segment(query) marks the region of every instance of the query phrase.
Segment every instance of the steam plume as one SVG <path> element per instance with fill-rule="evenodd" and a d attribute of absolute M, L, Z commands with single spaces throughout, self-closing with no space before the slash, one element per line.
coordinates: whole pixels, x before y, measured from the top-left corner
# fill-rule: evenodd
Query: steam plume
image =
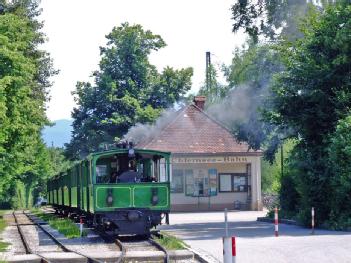
<path fill-rule="evenodd" d="M 175 118 L 176 114 L 177 111 L 175 109 L 171 108 L 164 111 L 158 119 L 152 124 L 144 124 L 138 123 L 134 126 L 129 129 L 127 134 L 122 139 L 130 141 L 134 142 L 137 146 L 137 144 L 143 141 L 147 141 L 154 137 L 157 137 L 160 133 L 162 129 L 166 126 Z"/>

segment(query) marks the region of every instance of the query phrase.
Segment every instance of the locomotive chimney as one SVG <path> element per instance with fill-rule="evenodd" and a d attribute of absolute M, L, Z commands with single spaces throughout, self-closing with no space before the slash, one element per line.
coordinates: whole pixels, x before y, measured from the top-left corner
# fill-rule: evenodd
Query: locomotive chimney
<path fill-rule="evenodd" d="M 206 97 L 204 96 L 195 96 L 193 100 L 193 101 L 195 105 L 196 106 L 202 110 L 204 110 L 205 100 L 206 102 Z"/>

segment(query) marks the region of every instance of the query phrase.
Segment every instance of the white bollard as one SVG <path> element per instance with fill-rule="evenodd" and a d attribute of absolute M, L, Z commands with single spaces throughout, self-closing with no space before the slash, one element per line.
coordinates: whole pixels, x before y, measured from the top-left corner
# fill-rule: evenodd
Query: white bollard
<path fill-rule="evenodd" d="M 224 237 L 223 240 L 223 262 L 226 263 L 235 263 L 236 261 L 236 248 L 235 237 Z"/>
<path fill-rule="evenodd" d="M 228 237 L 229 236 L 228 232 L 228 228 L 227 215 L 227 208 L 225 208 L 225 237 Z"/>
<path fill-rule="evenodd" d="M 274 222 L 275 226 L 275 236 L 278 237 L 278 209 L 276 206 L 275 211 L 275 218 Z"/>
<path fill-rule="evenodd" d="M 311 214 L 312 222 L 311 223 L 312 229 L 311 234 L 314 234 L 315 228 L 314 230 L 315 226 L 315 214 L 314 207 L 312 207 Z"/>
<path fill-rule="evenodd" d="M 80 217 L 80 234 L 81 238 L 83 234 L 83 219 L 84 218 Z"/>

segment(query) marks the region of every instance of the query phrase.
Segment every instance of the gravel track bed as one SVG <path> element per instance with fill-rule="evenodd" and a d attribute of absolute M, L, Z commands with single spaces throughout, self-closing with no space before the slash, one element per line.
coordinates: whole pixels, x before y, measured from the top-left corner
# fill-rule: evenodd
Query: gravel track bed
<path fill-rule="evenodd" d="M 84 228 L 89 234 L 85 237 L 68 239 L 47 224 L 41 226 L 50 233 L 64 245 L 69 249 L 83 254 L 98 255 L 103 255 L 103 253 L 109 253 L 110 256 L 116 253 L 117 258 L 119 254 L 119 247 L 113 242 L 106 242 L 92 229 L 88 228 Z M 64 253 L 40 228 L 34 225 L 22 225 L 21 228 L 33 251 L 39 254 L 46 252 L 57 252 Z M 6 219 L 9 225 L 3 233 L 3 237 L 4 241 L 13 243 L 8 252 L 0 254 L 0 259 L 5 258 L 11 258 L 11 255 L 20 254 L 24 254 L 25 252 L 22 242 L 16 228 L 14 219 L 12 214 L 6 215 Z M 127 252 L 142 251 L 160 251 L 150 241 L 130 236 L 122 236 L 118 238 L 123 244 Z M 20 224 L 33 224 L 33 222 L 24 214 L 17 212 L 18 222 Z M 180 263 L 196 263 L 196 260 L 176 260 Z M 45 223 L 41 219 L 29 214 L 31 218 L 39 223 Z M 51 210 L 44 212 L 52 212 Z"/>
<path fill-rule="evenodd" d="M 15 212 L 16 217 L 17 219 L 17 223 L 21 225 L 22 224 L 33 224 L 27 216 L 21 212 Z"/>
<path fill-rule="evenodd" d="M 146 240 L 133 240 L 134 237 L 121 237 L 119 239 L 123 245 L 126 249 L 126 251 L 159 251 L 159 249 L 153 245 L 150 241 Z"/>
<path fill-rule="evenodd" d="M 1 235 L 2 240 L 5 242 L 11 243 L 12 244 L 8 247 L 8 251 L 3 253 L 5 255 L 8 257 L 9 256 L 19 254 L 25 254 L 25 250 L 24 246 L 22 242 L 16 226 L 7 226 Z M 1 255 L 0 257 L 1 259 Z"/>
<path fill-rule="evenodd" d="M 71 250 L 79 252 L 83 254 L 86 252 L 93 253 L 98 253 L 96 254 L 107 252 L 118 252 L 119 250 L 118 246 L 113 243 L 105 243 L 105 241 L 91 229 L 87 228 L 83 228 L 89 233 L 85 237 L 75 238 L 69 239 L 67 238 L 56 230 L 52 228 L 48 225 L 42 225 L 42 227 L 52 235 L 66 247 Z M 38 218 L 33 215 L 29 215 L 34 221 L 39 223 L 43 223 L 44 221 Z"/>
<path fill-rule="evenodd" d="M 54 242 L 49 236 L 36 226 L 26 225 L 28 226 L 20 226 L 30 247 L 30 249 L 34 252 L 40 253 L 41 252 L 63 252 L 61 248 L 54 243 Z"/>

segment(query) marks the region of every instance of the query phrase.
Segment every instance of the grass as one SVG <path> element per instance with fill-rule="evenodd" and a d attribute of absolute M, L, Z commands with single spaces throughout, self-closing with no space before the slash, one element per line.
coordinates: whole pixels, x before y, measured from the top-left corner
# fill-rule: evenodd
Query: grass
<path fill-rule="evenodd" d="M 161 232 L 161 236 L 159 237 L 155 237 L 155 241 L 157 241 L 157 242 L 168 250 L 182 250 L 186 248 L 187 246 L 183 241 L 177 238 L 176 237 L 164 232 Z"/>
<path fill-rule="evenodd" d="M 66 218 L 59 218 L 53 215 L 44 213 L 39 210 L 32 210 L 32 213 L 36 216 L 47 222 L 53 228 L 57 230 L 66 237 L 71 239 L 72 238 L 76 238 L 80 237 L 80 230 L 78 226 L 70 219 Z M 82 235 L 85 236 L 87 235 L 87 231 L 85 230 L 84 229 Z"/>
<path fill-rule="evenodd" d="M 7 225 L 5 220 L 3 218 L 3 214 L 9 210 L 0 210 L 0 233 L 5 229 Z M 1 241 L 1 238 L 0 241 L 0 252 L 4 252 L 8 249 L 7 248 L 10 244 L 11 243 Z"/>

